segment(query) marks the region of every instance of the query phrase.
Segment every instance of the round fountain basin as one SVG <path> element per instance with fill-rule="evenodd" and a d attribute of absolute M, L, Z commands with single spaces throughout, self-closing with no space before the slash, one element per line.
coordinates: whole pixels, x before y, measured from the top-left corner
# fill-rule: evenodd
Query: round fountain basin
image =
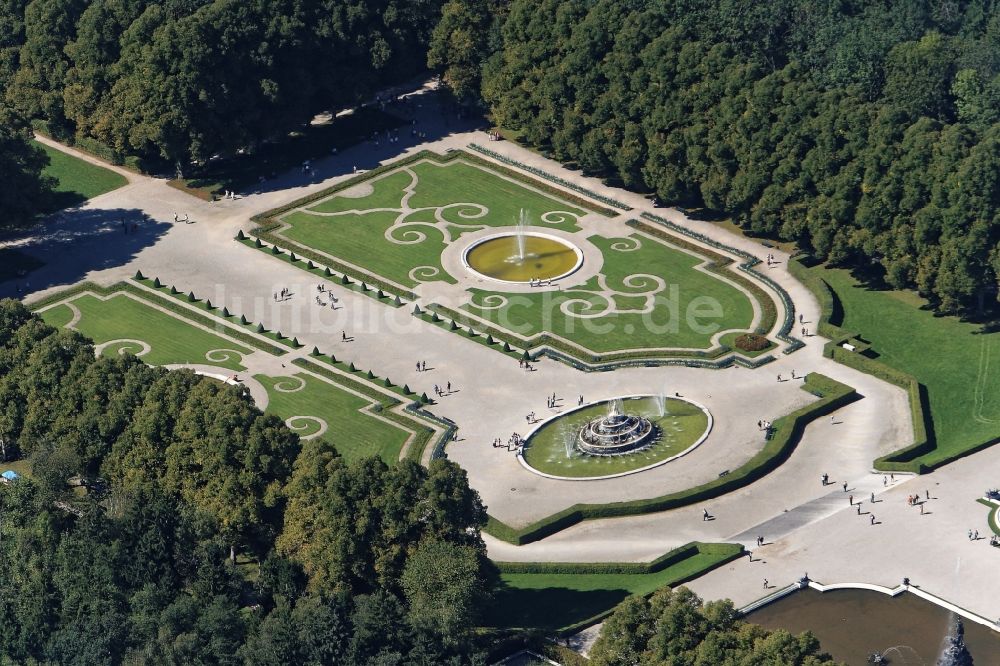
<path fill-rule="evenodd" d="M 533 279 L 552 280 L 564 277 L 576 271 L 583 263 L 583 254 L 579 249 L 564 240 L 551 235 L 534 232 L 523 232 L 519 240 L 519 234 L 511 232 L 490 236 L 479 240 L 467 248 L 463 256 L 463 263 L 467 269 L 491 280 L 510 283 L 527 283 Z"/>
<path fill-rule="evenodd" d="M 704 442 L 712 429 L 713 419 L 707 408 L 690 400 L 657 396 L 631 396 L 613 401 L 604 400 L 575 407 L 540 424 L 527 437 L 520 459 L 523 466 L 535 473 L 549 478 L 565 480 L 585 480 L 606 479 L 651 469 L 687 454 Z"/>

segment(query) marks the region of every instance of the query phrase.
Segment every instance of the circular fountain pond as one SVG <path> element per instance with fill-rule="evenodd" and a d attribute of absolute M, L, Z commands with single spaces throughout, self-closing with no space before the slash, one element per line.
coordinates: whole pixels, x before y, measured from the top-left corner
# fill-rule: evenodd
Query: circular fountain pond
<path fill-rule="evenodd" d="M 583 405 L 544 422 L 527 437 L 521 460 L 532 471 L 550 477 L 577 480 L 604 478 L 633 473 L 661 465 L 688 452 L 703 442 L 712 428 L 712 416 L 705 407 L 684 399 L 655 396 L 633 396 Z"/>
<path fill-rule="evenodd" d="M 583 255 L 580 250 L 566 241 L 553 235 L 518 230 L 508 233 L 495 234 L 479 240 L 468 247 L 463 254 L 463 262 L 466 268 L 489 279 L 509 283 L 527 283 L 533 279 L 550 280 L 564 277 L 576 271 L 583 262 Z"/>

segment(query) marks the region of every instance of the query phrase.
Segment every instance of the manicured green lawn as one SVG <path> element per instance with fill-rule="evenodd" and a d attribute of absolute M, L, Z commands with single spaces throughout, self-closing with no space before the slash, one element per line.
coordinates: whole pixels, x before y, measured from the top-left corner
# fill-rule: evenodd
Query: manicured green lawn
<path fill-rule="evenodd" d="M 538 574 L 505 573 L 501 575 L 503 585 L 488 615 L 486 624 L 490 626 L 538 628 L 547 631 L 559 630 L 595 617 L 611 610 L 628 596 L 650 594 L 660 587 L 675 585 L 703 574 L 731 558 L 736 547 L 730 544 L 699 544 L 699 553 L 655 573 L 625 574 L 550 573 Z"/>
<path fill-rule="evenodd" d="M 89 163 L 46 145 L 36 142 L 36 145 L 43 149 L 50 158 L 50 164 L 46 168 L 44 173 L 55 178 L 57 182 L 52 210 L 57 210 L 75 205 L 94 197 L 121 187 L 127 183 L 127 179 L 118 173 Z"/>
<path fill-rule="evenodd" d="M 921 308 L 923 301 L 911 292 L 875 291 L 864 288 L 846 270 L 815 267 L 807 270 L 819 273 L 834 291 L 842 307 L 842 317 L 835 315 L 833 323 L 855 332 L 870 342 L 880 361 L 911 374 L 927 388 L 937 446 L 936 450 L 920 458 L 921 462 L 932 465 L 1000 435 L 1000 333 L 984 333 L 982 326 L 960 321 L 953 317 L 941 317 Z"/>
<path fill-rule="evenodd" d="M 581 218 L 602 218 L 542 191 L 543 185 L 530 187 L 454 153 L 445 162 L 431 156 L 399 166 L 278 216 L 287 227 L 273 230 L 275 236 L 313 249 L 408 288 L 432 281 L 457 282 L 442 268 L 441 253 L 469 232 L 495 228 L 510 230 L 525 215 L 526 225 L 574 233 L 581 231 Z M 639 232 L 611 238 L 595 234 L 587 237 L 601 255 L 583 261 L 600 262 L 600 272 L 585 284 L 563 291 L 542 290 L 513 294 L 497 289 L 469 289 L 469 301 L 449 304 L 513 334 L 509 340 L 520 346 L 538 344 L 537 337 L 549 332 L 597 355 L 627 350 L 666 349 L 711 349 L 713 335 L 721 330 L 748 330 L 753 320 L 753 298 L 715 275 L 698 269 L 707 257 L 684 251 Z"/>
<path fill-rule="evenodd" d="M 377 177 L 370 182 L 372 193 L 360 197 L 337 194 L 281 218 L 292 227 L 281 232 L 283 236 L 409 287 L 419 283 L 413 271 L 419 267 L 431 267 L 421 272 L 426 278 L 456 282 L 441 269 L 440 256 L 448 241 L 443 234 L 448 233 L 452 241 L 463 233 L 485 227 L 505 227 L 516 225 L 521 207 L 528 212 L 531 224 L 570 231 L 576 231 L 576 219 L 585 211 L 501 177 L 477 166 L 456 160 L 442 165 L 425 159 Z M 405 217 L 405 224 L 389 231 L 401 213 L 406 188 L 413 183 L 414 175 L 417 179 L 407 205 L 414 210 Z M 540 216 L 561 211 L 569 214 L 551 218 L 554 223 L 542 222 Z M 453 205 L 462 203 L 480 204 L 488 211 L 483 217 L 475 217 L 483 211 L 477 206 Z M 446 224 L 434 225 L 437 210 Z"/>
<path fill-rule="evenodd" d="M 567 444 L 572 447 L 581 428 L 592 419 L 606 416 L 609 405 L 602 403 L 583 408 L 551 421 L 530 437 L 524 450 L 525 460 L 533 467 L 542 472 L 559 476 L 584 477 L 609 475 L 641 468 L 677 454 L 690 447 L 707 429 L 707 415 L 691 403 L 670 398 L 666 399 L 665 413 L 661 416 L 657 403 L 663 403 L 657 398 L 647 398 L 639 400 L 624 400 L 623 411 L 628 414 L 636 414 L 650 419 L 660 430 L 661 434 L 653 445 L 645 450 L 626 455 L 605 457 L 586 455 L 571 447 L 570 454 L 566 454 Z"/>
<path fill-rule="evenodd" d="M 70 301 L 80 310 L 82 316 L 74 328 L 97 344 L 122 339 L 143 341 L 150 346 L 150 352 L 142 356 L 143 360 L 152 365 L 165 365 L 183 363 L 215 365 L 232 370 L 242 370 L 241 355 L 251 352 L 244 346 L 195 327 L 181 319 L 165 313 L 126 295 L 119 293 L 105 301 L 87 294 L 74 298 Z M 41 313 L 42 319 L 54 326 L 65 326 L 73 316 L 70 308 L 64 303 Z M 118 353 L 118 349 L 125 348 L 134 353 L 141 348 L 134 343 L 123 342 L 119 345 L 110 345 L 103 353 Z M 210 360 L 207 355 L 214 350 L 229 350 L 216 355 Z"/>
<path fill-rule="evenodd" d="M 275 414 L 284 419 L 296 416 L 311 416 L 324 420 L 328 427 L 322 437 L 335 445 L 345 460 L 352 461 L 365 457 L 378 456 L 390 464 L 396 462 L 409 434 L 406 430 L 360 411 L 369 405 L 371 401 L 314 377 L 301 373 L 291 377 L 278 377 L 256 376 L 268 389 L 269 402 L 266 412 Z M 320 428 L 315 420 L 305 419 L 290 425 L 303 437 L 314 435 Z M 299 390 L 284 392 L 275 388 L 295 389 L 301 386 Z"/>
<path fill-rule="evenodd" d="M 704 259 L 669 247 L 648 237 L 634 234 L 626 238 L 590 237 L 603 254 L 602 270 L 607 288 L 616 292 L 608 297 L 598 294 L 601 288 L 596 277 L 581 287 L 557 292 L 548 291 L 510 296 L 506 306 L 498 308 L 482 308 L 492 292 L 475 290 L 473 303 L 462 308 L 512 330 L 524 337 L 531 337 L 547 331 L 568 339 L 596 353 L 605 353 L 625 349 L 662 348 L 710 348 L 712 335 L 723 329 L 747 329 L 753 320 L 753 306 L 748 296 L 729 284 L 694 268 Z M 563 311 L 564 304 L 574 314 L 586 315 L 603 313 L 600 317 L 570 316 Z M 701 311 L 710 316 L 698 316 Z"/>

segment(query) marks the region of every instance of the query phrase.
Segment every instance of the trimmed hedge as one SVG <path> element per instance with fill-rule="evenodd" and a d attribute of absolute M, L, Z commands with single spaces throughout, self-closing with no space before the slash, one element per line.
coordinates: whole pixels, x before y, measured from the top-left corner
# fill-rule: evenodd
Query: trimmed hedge
<path fill-rule="evenodd" d="M 472 142 L 468 147 L 473 150 L 501 163 L 512 166 L 555 183 L 561 187 L 566 188 L 600 202 L 608 206 L 627 212 L 634 209 L 630 206 L 610 197 L 599 194 L 589 189 L 566 180 L 535 167 L 530 166 Z M 606 211 L 606 214 L 614 215 L 614 211 Z"/>
<path fill-rule="evenodd" d="M 249 238 L 237 241 L 249 247 L 263 251 L 284 260 L 291 265 L 325 279 L 332 279 L 336 275 L 329 267 L 341 274 L 341 284 L 352 288 L 356 292 L 381 300 L 385 299 L 385 292 L 390 292 L 395 298 L 388 303 L 395 307 L 400 307 L 403 302 L 396 302 L 401 296 L 411 300 L 416 298 L 413 292 L 401 289 L 398 285 L 391 285 L 374 277 L 351 268 L 347 268 L 339 262 L 291 242 L 287 242 L 284 252 L 276 241 L 286 242 L 285 239 L 278 239 L 267 233 L 262 232 L 254 241 Z M 295 260 L 290 257 L 295 252 L 321 265 L 309 266 L 301 262 L 301 257 Z M 369 288 L 363 288 L 364 281 L 378 286 L 381 297 Z M 354 276 L 355 282 L 349 281 L 348 272 Z M 269 246 L 261 242 L 262 238 L 272 245 Z M 294 252 L 289 249 L 294 247 Z"/>
<path fill-rule="evenodd" d="M 167 291 L 171 299 L 166 299 L 172 306 L 174 302 L 184 302 L 225 321 L 230 328 L 234 328 L 237 324 L 247 330 L 251 330 L 270 339 L 283 344 L 288 347 L 296 348 L 291 341 L 283 340 L 280 334 L 268 333 L 261 323 L 255 326 L 252 322 L 243 323 L 244 315 L 238 318 L 231 314 L 227 317 L 216 314 L 209 301 L 191 300 L 194 292 L 190 292 L 186 296 L 174 287 L 162 284 L 158 287 L 155 286 L 156 280 L 145 279 L 133 281 L 144 286 L 163 297 L 162 291 Z M 285 355 L 286 350 L 272 345 L 268 345 L 254 337 L 250 336 L 247 338 L 255 341 L 251 345 L 275 355 Z M 185 314 L 191 312 L 191 308 L 178 309 L 171 307 L 172 311 Z M 246 334 L 241 331 L 231 335 L 242 341 L 248 341 L 236 336 Z M 210 320 L 203 320 L 199 323 L 204 323 Z M 147 293 L 143 289 L 141 293 Z M 215 325 L 214 322 L 208 325 Z M 130 283 L 121 283 L 127 285 Z"/>
<path fill-rule="evenodd" d="M 855 339 L 857 334 L 829 322 L 835 307 L 836 298 L 831 288 L 819 275 L 809 272 L 799 259 L 791 259 L 788 264 L 789 272 L 807 287 L 819 301 L 821 313 L 816 332 L 830 340 L 824 347 L 824 355 L 844 365 L 892 384 L 907 392 L 914 435 L 914 443 L 874 460 L 873 467 L 880 472 L 903 472 L 921 474 L 929 472 L 932 468 L 916 459 L 936 449 L 926 388 L 913 375 L 861 354 L 844 349 L 841 344 Z M 937 466 L 950 462 L 949 458 L 940 462 Z M 973 451 L 965 451 L 960 455 L 966 455 Z M 989 441 L 978 448 L 988 446 Z"/>
<path fill-rule="evenodd" d="M 853 388 L 817 373 L 809 373 L 802 388 L 821 397 L 816 401 L 776 420 L 773 425 L 774 434 L 761 451 L 740 467 L 726 475 L 692 488 L 653 498 L 602 504 L 577 504 L 520 529 L 512 528 L 491 516 L 484 531 L 496 538 L 518 545 L 522 545 L 540 540 L 585 520 L 647 514 L 673 509 L 712 499 L 746 486 L 768 474 L 782 464 L 792 453 L 808 423 L 860 398 Z"/>
<path fill-rule="evenodd" d="M 365 396 L 371 400 L 373 404 L 382 406 L 382 410 L 379 415 L 413 433 L 413 439 L 403 458 L 419 462 L 434 432 L 431 428 L 426 427 L 417 420 L 420 418 L 428 418 L 425 414 L 413 409 L 411 405 L 404 407 L 404 411 L 416 418 L 409 418 L 390 410 L 403 403 L 396 398 L 365 383 L 357 381 L 351 377 L 337 373 L 319 364 L 304 358 L 296 358 L 291 363 L 331 380 L 335 383 Z M 437 417 L 429 419 L 438 422 Z"/>
<path fill-rule="evenodd" d="M 105 296 L 118 292 L 127 292 L 135 295 L 147 303 L 162 307 L 189 321 L 213 328 L 224 327 L 224 334 L 246 345 L 278 356 L 284 355 L 287 351 L 262 341 L 214 317 L 209 317 L 182 305 L 176 299 L 166 298 L 159 294 L 157 299 L 151 298 L 155 292 L 142 288 L 131 282 L 121 282 L 105 287 L 92 282 L 84 282 L 27 305 L 33 310 L 38 310 L 48 305 L 55 304 L 87 291 Z"/>
<path fill-rule="evenodd" d="M 757 368 L 774 360 L 773 355 L 759 356 L 752 358 L 729 353 L 733 350 L 724 345 L 708 350 L 693 350 L 689 352 L 670 352 L 671 356 L 659 357 L 649 352 L 638 351 L 591 355 L 580 354 L 582 349 L 571 345 L 560 339 L 555 339 L 546 333 L 541 333 L 528 340 L 487 325 L 476 324 L 486 334 L 504 343 L 497 349 L 521 359 L 526 354 L 532 360 L 545 357 L 564 363 L 584 372 L 606 371 L 628 367 L 649 367 L 676 366 L 719 369 L 737 365 L 748 368 Z M 417 316 L 430 323 L 434 323 L 447 330 L 459 331 L 459 322 L 468 328 L 470 319 L 464 313 L 432 303 Z M 511 348 L 511 341 L 525 350 L 522 354 Z"/>
<path fill-rule="evenodd" d="M 325 255 L 275 234 L 275 230 L 281 226 L 280 217 L 290 211 L 302 207 L 385 173 L 426 158 L 439 164 L 445 164 L 453 160 L 462 159 L 523 183 L 533 188 L 585 209 L 607 215 L 614 214 L 572 194 L 529 178 L 518 172 L 486 160 L 474 154 L 455 149 L 444 156 L 426 149 L 415 154 L 378 167 L 341 182 L 319 192 L 302 197 L 282 206 L 254 216 L 250 219 L 259 226 L 252 232 L 264 241 L 296 253 L 298 257 L 326 265 L 341 273 L 352 276 L 390 294 L 411 300 L 416 296 L 408 289 L 380 278 L 356 267 L 346 265 L 334 257 Z"/>
<path fill-rule="evenodd" d="M 656 215 L 644 212 L 640 216 L 646 220 L 655 222 L 676 232 L 697 240 L 712 247 L 729 252 L 743 258 L 745 262 L 738 265 L 738 269 L 752 276 L 757 280 L 766 284 L 780 297 L 786 314 L 776 337 L 787 345 L 783 353 L 789 354 L 803 347 L 804 343 L 790 334 L 795 323 L 795 308 L 788 293 L 776 282 L 766 275 L 754 270 L 754 266 L 761 263 L 760 259 L 749 253 L 722 243 L 702 234 L 687 229 Z"/>
<path fill-rule="evenodd" d="M 740 557 L 746 552 L 741 544 L 692 542 L 668 552 L 649 563 L 598 563 L 494 562 L 502 573 L 525 574 L 596 574 L 600 575 L 633 574 L 653 574 L 699 555 L 709 555 L 713 558 L 703 566 L 672 578 L 665 582 L 665 586 L 674 587 L 681 585 Z M 604 619 L 614 611 L 613 607 L 558 630 L 556 635 L 567 636 Z"/>

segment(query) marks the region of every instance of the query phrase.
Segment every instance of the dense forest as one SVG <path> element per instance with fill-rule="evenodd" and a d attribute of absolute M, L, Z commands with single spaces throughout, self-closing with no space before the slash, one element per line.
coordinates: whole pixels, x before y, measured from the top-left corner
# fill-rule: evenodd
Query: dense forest
<path fill-rule="evenodd" d="M 442 459 L 425 468 L 405 461 L 390 468 L 374 457 L 348 466 L 331 443 L 317 439 L 302 443 L 277 417 L 262 415 L 245 392 L 186 372 L 155 369 L 130 356 L 95 358 L 93 346 L 73 331 L 52 329 L 14 300 L 0 300 L 0 461 L 26 455 L 33 474 L 0 489 L 0 662 L 78 664 L 473 664 L 482 662 L 472 631 L 497 579 L 479 532 L 487 513 L 460 468 Z"/>
<path fill-rule="evenodd" d="M 249 148 L 301 125 L 313 112 L 352 105 L 385 84 L 398 82 L 423 70 L 429 36 L 440 14 L 439 0 L 320 0 L 312 2 L 217 0 L 4 0 L 0 5 L 0 86 L 3 102 L 29 119 L 42 120 L 54 136 L 96 140 L 122 154 L 161 157 L 180 168 L 215 154 Z"/>
<path fill-rule="evenodd" d="M 432 42 L 431 54 L 455 54 L 435 62 L 465 95 L 477 74 L 467 64 L 479 54 L 482 97 L 495 123 L 556 158 L 629 187 L 655 194 L 663 202 L 730 216 L 751 233 L 792 240 L 824 261 L 859 267 L 893 287 L 916 288 L 944 311 L 974 313 L 993 300 L 1000 264 L 1000 6 L 995 0 L 662 0 L 654 2 L 607 0 L 516 0 L 498 6 L 486 0 L 451 0 Z M 481 18 L 492 7 L 492 21 Z"/>
<path fill-rule="evenodd" d="M 185 372 L 152 368 L 131 355 L 95 358 L 93 345 L 74 331 L 52 329 L 15 300 L 0 300 L 0 461 L 26 457 L 32 474 L 0 487 L 0 663 L 75 664 L 245 664 L 249 666 L 473 666 L 486 663 L 486 655 L 505 634 L 478 628 L 500 580 L 480 534 L 488 514 L 461 468 L 439 459 L 426 468 L 406 460 L 390 467 L 375 457 L 347 465 L 330 442 L 319 439 L 302 442 L 278 418 L 261 414 L 246 391 Z M 639 651 L 649 652 L 644 663 L 666 663 L 664 649 L 677 656 L 670 664 L 820 663 L 818 642 L 810 636 L 767 631 L 740 621 L 730 601 L 707 604 L 683 589 L 623 603 L 599 643 L 599 664 L 633 664 Z M 657 625 L 656 653 L 649 633 L 636 619 Z"/>
<path fill-rule="evenodd" d="M 96 142 L 118 154 L 160 158 L 181 169 L 216 154 L 231 154 L 283 136 L 318 111 L 356 102 L 384 85 L 431 67 L 463 101 L 483 104 L 494 122 L 554 157 L 672 204 L 730 217 L 751 233 L 791 240 L 823 261 L 857 267 L 892 287 L 917 289 L 943 311 L 980 315 L 998 293 L 1000 222 L 1000 5 L 997 0 L 656 0 L 377 0 L 325 0 L 301 3 L 222 0 L 5 0 L 0 8 L 0 87 L 4 118 L 42 123 L 55 136 Z"/>

